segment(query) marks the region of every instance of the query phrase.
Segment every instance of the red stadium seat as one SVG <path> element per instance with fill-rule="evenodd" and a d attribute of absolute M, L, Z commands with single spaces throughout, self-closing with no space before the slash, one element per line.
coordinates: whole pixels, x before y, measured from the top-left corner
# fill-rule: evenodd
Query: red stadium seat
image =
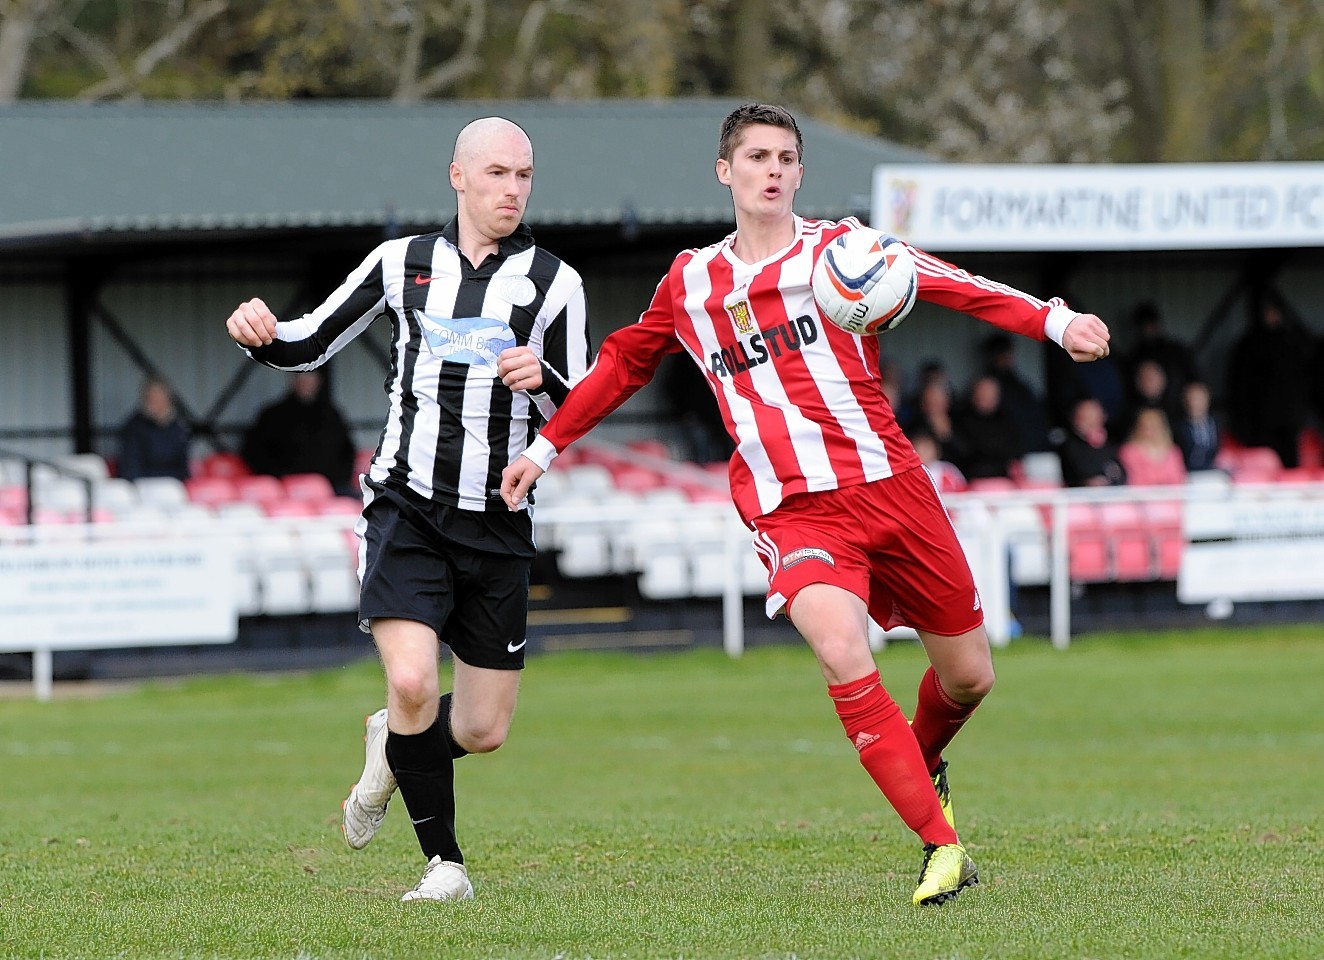
<path fill-rule="evenodd" d="M 1018 489 L 1015 481 L 1008 477 L 983 477 L 969 480 L 967 486 L 969 492 L 1006 492 Z"/>
<path fill-rule="evenodd" d="M 190 501 L 210 507 L 233 502 L 240 498 L 233 478 L 218 476 L 195 476 L 186 480 L 184 484 Z"/>
<path fill-rule="evenodd" d="M 1096 532 L 1088 535 L 1080 535 L 1072 534 L 1069 544 L 1069 559 L 1068 563 L 1070 579 L 1077 582 L 1096 582 L 1109 580 L 1112 574 L 1107 540 Z"/>
<path fill-rule="evenodd" d="M 12 510 L 20 513 L 26 511 L 27 503 L 27 491 L 25 486 L 1 486 L 0 491 L 0 509 Z"/>
<path fill-rule="evenodd" d="M 1324 467 L 1324 438 L 1318 430 L 1312 427 L 1302 431 L 1298 443 L 1298 457 L 1300 465 L 1307 468 L 1317 468 Z"/>
<path fill-rule="evenodd" d="M 1155 547 L 1157 559 L 1157 575 L 1160 580 L 1176 580 L 1179 572 L 1181 559 L 1185 546 L 1185 539 L 1179 530 L 1167 529 L 1155 534 Z"/>
<path fill-rule="evenodd" d="M 627 449 L 659 459 L 671 460 L 671 452 L 665 443 L 659 440 L 637 440 L 626 444 Z"/>
<path fill-rule="evenodd" d="M 265 515 L 269 517 L 311 517 L 319 515 L 316 503 L 309 500 L 287 499 L 280 500 L 258 501 Z"/>
<path fill-rule="evenodd" d="M 1324 473 L 1319 467 L 1302 465 L 1295 468 L 1285 468 L 1278 473 L 1274 480 L 1279 483 L 1312 483 L 1318 481 Z"/>
<path fill-rule="evenodd" d="M 359 498 L 346 496 L 336 496 L 328 499 L 314 502 L 318 514 L 324 516 L 344 516 L 361 514 L 363 509 L 363 503 Z"/>
<path fill-rule="evenodd" d="M 1067 506 L 1067 517 L 1068 533 L 1071 538 L 1079 534 L 1099 534 L 1103 529 L 1099 513 L 1096 505 L 1087 503 L 1072 503 Z M 1047 519 L 1051 524 L 1051 514 Z"/>
<path fill-rule="evenodd" d="M 640 493 L 664 487 L 668 485 L 665 477 L 653 470 L 637 467 L 619 467 L 612 470 L 612 476 L 613 486 L 618 490 L 633 493 Z"/>
<path fill-rule="evenodd" d="M 1112 539 L 1112 551 L 1115 579 L 1119 581 L 1141 581 L 1153 579 L 1157 573 L 1152 546 L 1152 539 L 1146 532 L 1134 529 L 1116 533 Z"/>
<path fill-rule="evenodd" d="M 1115 532 L 1126 532 L 1143 531 L 1148 528 L 1148 522 L 1140 504 L 1132 502 L 1109 502 L 1099 504 L 1097 510 L 1099 524 L 1105 529 Z"/>
<path fill-rule="evenodd" d="M 1226 434 L 1221 438 L 1219 449 L 1215 457 L 1215 466 L 1219 469 L 1229 471 L 1240 455 L 1246 448 L 1232 436 Z"/>
<path fill-rule="evenodd" d="M 695 503 L 729 503 L 731 498 L 728 491 L 700 484 L 691 483 L 682 485 L 681 489 L 689 501 Z"/>
<path fill-rule="evenodd" d="M 323 474 L 313 473 L 303 473 L 288 475 L 280 479 L 285 493 L 289 499 L 298 500 L 322 501 L 334 498 L 336 494 L 330 481 Z"/>
<path fill-rule="evenodd" d="M 1147 524 L 1151 531 L 1160 533 L 1173 532 L 1180 534 L 1183 526 L 1183 505 L 1181 501 L 1150 501 L 1143 504 L 1142 509 L 1145 515 Z"/>
<path fill-rule="evenodd" d="M 193 476 L 204 477 L 219 477 L 232 478 L 251 474 L 251 472 L 244 460 L 237 454 L 229 452 L 215 452 L 200 459 L 193 467 Z"/>
<path fill-rule="evenodd" d="M 1231 461 L 1229 470 L 1235 483 L 1273 483 L 1283 468 L 1281 460 L 1276 452 L 1270 447 L 1250 447 L 1236 452 Z"/>
<path fill-rule="evenodd" d="M 1112 573 L 1108 537 L 1102 524 L 1099 512 L 1094 504 L 1073 503 L 1067 507 L 1068 561 L 1069 576 L 1075 582 L 1096 582 L 1111 579 Z"/>
<path fill-rule="evenodd" d="M 286 499 L 285 488 L 277 477 L 266 475 L 251 475 L 233 479 L 237 499 L 265 506 Z"/>

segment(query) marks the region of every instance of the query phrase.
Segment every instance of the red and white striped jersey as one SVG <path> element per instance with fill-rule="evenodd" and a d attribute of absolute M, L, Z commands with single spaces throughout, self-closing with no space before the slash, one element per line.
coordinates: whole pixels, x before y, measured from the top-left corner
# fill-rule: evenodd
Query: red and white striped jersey
<path fill-rule="evenodd" d="M 684 349 L 704 372 L 736 448 L 728 469 L 733 499 L 745 522 L 773 511 L 787 496 L 871 482 L 920 465 L 919 458 L 897 424 L 879 377 L 879 340 L 847 333 L 823 319 L 810 292 L 811 269 L 823 246 L 841 233 L 861 226 L 853 217 L 839 222 L 795 218 L 795 240 L 787 247 L 762 262 L 746 263 L 733 254 L 734 233 L 715 245 L 679 253 L 638 322 L 608 335 L 588 373 L 571 391 L 526 454 L 545 468 L 555 454 L 582 436 L 651 379 L 664 356 Z M 971 314 L 1008 331 L 1043 340 L 1051 312 L 1057 340 L 1074 314 L 1058 300 L 1048 302 L 967 272 L 915 249 L 919 271 L 918 298 Z"/>

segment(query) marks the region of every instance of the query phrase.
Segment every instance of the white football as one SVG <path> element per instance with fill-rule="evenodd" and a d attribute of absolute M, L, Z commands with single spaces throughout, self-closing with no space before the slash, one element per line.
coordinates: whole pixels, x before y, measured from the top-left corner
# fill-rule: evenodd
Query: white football
<path fill-rule="evenodd" d="M 812 291 L 817 304 L 827 319 L 840 328 L 857 335 L 874 335 L 893 329 L 906 317 L 916 301 L 918 284 L 917 267 L 908 247 L 898 239 L 868 228 L 858 228 L 837 236 L 822 250 L 812 272 Z"/>

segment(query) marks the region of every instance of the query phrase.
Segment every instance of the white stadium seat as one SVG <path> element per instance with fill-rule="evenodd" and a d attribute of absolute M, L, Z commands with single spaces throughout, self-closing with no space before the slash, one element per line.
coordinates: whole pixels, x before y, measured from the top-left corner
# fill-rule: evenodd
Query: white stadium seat
<path fill-rule="evenodd" d="M 139 498 L 142 503 L 169 509 L 178 507 L 188 502 L 187 491 L 182 481 L 172 477 L 146 477 L 133 481 L 137 487 Z"/>
<path fill-rule="evenodd" d="M 108 511 L 116 517 L 121 517 L 139 506 L 140 500 L 138 488 L 130 481 L 120 478 L 105 478 L 94 483 L 92 490 L 92 501 L 95 508 Z"/>
<path fill-rule="evenodd" d="M 655 553 L 646 559 L 638 583 L 641 595 L 650 599 L 677 599 L 692 596 L 688 559 L 681 553 Z"/>
<path fill-rule="evenodd" d="M 106 461 L 102 456 L 96 453 L 82 453 L 59 456 L 52 459 L 53 463 L 68 475 L 72 475 L 94 480 L 103 480 L 109 478 L 110 474 Z"/>
<path fill-rule="evenodd" d="M 344 536 L 343 531 L 333 526 L 304 528 L 300 533 L 300 552 L 309 577 L 310 601 L 314 612 L 344 612 L 356 610 L 358 606 L 359 586 L 356 570 L 357 560 Z"/>
<path fill-rule="evenodd" d="M 49 510 L 67 513 L 84 512 L 88 509 L 89 501 L 88 483 L 76 478 L 54 475 L 38 483 L 34 483 L 33 498 L 36 506 Z"/>

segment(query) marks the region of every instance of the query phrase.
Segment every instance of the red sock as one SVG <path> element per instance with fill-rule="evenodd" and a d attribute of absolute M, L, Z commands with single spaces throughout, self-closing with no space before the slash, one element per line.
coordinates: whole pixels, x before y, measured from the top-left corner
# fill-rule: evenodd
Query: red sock
<path fill-rule="evenodd" d="M 954 738 L 979 703 L 963 704 L 953 701 L 943 689 L 934 670 L 931 666 L 924 675 L 919 686 L 917 705 L 912 724 L 913 733 L 922 753 L 926 768 L 931 775 L 937 768 L 941 760 L 942 751 Z"/>
<path fill-rule="evenodd" d="M 859 752 L 861 763 L 906 824 L 926 843 L 945 844 L 958 842 L 957 836 L 945 819 L 914 737 L 901 711 L 882 686 L 879 673 L 875 671 L 869 675 L 845 684 L 829 685 L 828 690 L 847 735 Z"/>

